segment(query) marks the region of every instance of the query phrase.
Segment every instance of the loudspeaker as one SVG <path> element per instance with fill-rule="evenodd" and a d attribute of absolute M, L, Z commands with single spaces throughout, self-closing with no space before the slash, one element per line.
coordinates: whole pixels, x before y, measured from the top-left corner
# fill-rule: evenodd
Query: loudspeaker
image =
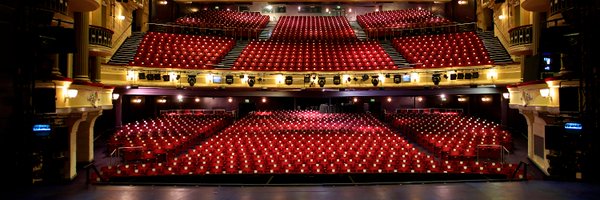
<path fill-rule="evenodd" d="M 226 75 L 225 78 L 225 82 L 228 84 L 232 84 L 234 82 L 233 75 Z"/>
<path fill-rule="evenodd" d="M 341 79 L 339 75 L 334 75 L 333 80 L 334 85 L 339 85 L 341 83 Z"/>
<path fill-rule="evenodd" d="M 52 88 L 35 88 L 33 94 L 32 99 L 35 111 L 35 113 L 55 113 L 56 111 L 56 89 Z"/>
<path fill-rule="evenodd" d="M 401 80 L 402 76 L 400 75 L 394 75 L 393 78 L 393 82 L 397 84 L 401 83 Z"/>
<path fill-rule="evenodd" d="M 562 147 L 561 142 L 561 141 L 566 139 L 565 138 L 564 129 L 562 125 L 546 125 L 545 128 L 545 139 L 544 137 L 545 143 L 545 149 L 549 149 L 556 150 Z"/>
<path fill-rule="evenodd" d="M 559 107 L 560 112 L 579 112 L 580 107 L 579 102 L 580 102 L 579 95 L 579 88 L 577 87 L 562 87 L 564 88 L 559 88 L 559 103 L 560 109 Z"/>

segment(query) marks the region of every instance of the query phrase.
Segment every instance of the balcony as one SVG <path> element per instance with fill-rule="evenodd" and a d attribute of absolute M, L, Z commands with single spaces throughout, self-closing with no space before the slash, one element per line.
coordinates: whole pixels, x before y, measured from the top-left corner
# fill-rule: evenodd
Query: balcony
<path fill-rule="evenodd" d="M 553 0 L 526 0 L 520 3 L 522 8 L 528 11 L 535 12 L 547 12 L 549 8 L 549 1 L 555 1 Z M 560 1 L 562 0 L 558 0 Z"/>
<path fill-rule="evenodd" d="M 36 7 L 40 9 L 48 10 L 48 11 L 60 13 L 66 15 L 68 10 L 68 4 L 67 0 L 42 0 L 40 1 L 36 1 Z"/>
<path fill-rule="evenodd" d="M 577 2 L 576 0 L 554 0 L 550 1 L 550 12 L 549 12 L 551 16 L 555 15 L 574 8 L 576 6 Z"/>
<path fill-rule="evenodd" d="M 510 46 L 508 50 L 511 55 L 531 55 L 532 53 L 533 34 L 533 30 L 532 25 L 525 25 L 521 26 L 515 27 L 509 30 Z"/>
<path fill-rule="evenodd" d="M 112 36 L 114 32 L 112 30 L 102 27 L 90 25 L 89 28 L 89 38 L 90 52 L 92 55 L 101 56 L 108 56 L 111 54 L 112 42 Z"/>

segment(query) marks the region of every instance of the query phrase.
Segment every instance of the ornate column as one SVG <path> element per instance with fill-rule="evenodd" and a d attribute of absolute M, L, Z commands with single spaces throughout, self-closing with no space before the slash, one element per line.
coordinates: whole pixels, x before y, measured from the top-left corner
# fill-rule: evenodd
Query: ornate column
<path fill-rule="evenodd" d="M 74 79 L 87 82 L 90 81 L 89 76 L 89 40 L 89 12 L 74 12 L 74 23 L 76 46 L 76 52 L 74 56 Z"/>

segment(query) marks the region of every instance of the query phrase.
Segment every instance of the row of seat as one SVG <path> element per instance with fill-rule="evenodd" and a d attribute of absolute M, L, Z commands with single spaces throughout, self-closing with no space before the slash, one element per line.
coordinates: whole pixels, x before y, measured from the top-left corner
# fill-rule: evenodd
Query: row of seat
<path fill-rule="evenodd" d="M 422 9 L 407 9 L 403 10 L 395 10 L 372 12 L 357 16 L 357 21 L 369 36 L 376 36 L 385 35 L 391 33 L 392 29 L 407 29 L 428 27 L 454 24 L 449 20 L 442 17 L 436 16 L 430 11 Z"/>
<path fill-rule="evenodd" d="M 343 174 L 366 173 L 448 173 L 503 174 L 507 175 L 513 172 L 515 168 L 513 164 L 489 163 L 469 161 L 440 160 L 419 150 L 374 117 L 367 114 L 325 114 L 314 111 L 273 111 L 269 112 L 254 112 L 182 154 L 165 162 L 160 162 L 128 165 L 124 164 L 102 168 L 102 175 L 110 177 L 137 176 L 228 174 Z"/>
<path fill-rule="evenodd" d="M 413 138 L 422 146 L 442 157 L 447 159 L 462 160 L 472 160 L 476 158 L 479 148 L 483 146 L 485 150 L 496 152 L 495 154 L 488 152 L 482 152 L 495 155 L 499 157 L 503 147 L 509 150 L 512 149 L 512 139 L 511 134 L 507 131 L 502 129 L 499 124 L 491 122 L 474 117 L 468 117 L 460 115 L 456 115 L 432 113 L 399 113 L 388 116 L 393 125 L 409 136 Z"/>
<path fill-rule="evenodd" d="M 377 42 L 369 41 L 355 41 L 343 43 L 337 43 L 319 42 L 313 43 L 295 42 L 265 41 L 259 41 L 248 44 L 234 63 L 231 69 L 238 70 L 295 71 L 330 71 L 353 70 L 391 70 L 397 68 L 391 58 Z"/>
<path fill-rule="evenodd" d="M 178 68 L 212 69 L 214 64 L 218 64 L 227 53 L 232 49 L 235 44 L 235 40 L 229 37 L 215 36 L 203 36 L 153 32 L 148 32 L 144 37 L 139 45 L 134 60 L 129 64 L 135 66 L 155 67 Z"/>
<path fill-rule="evenodd" d="M 341 16 L 281 16 L 271 35 L 270 40 L 281 40 L 285 41 L 298 40 L 321 40 L 330 41 L 334 40 L 343 41 L 355 41 L 357 38 L 348 21 L 345 17 Z"/>
<path fill-rule="evenodd" d="M 203 10 L 203 11 L 192 13 L 185 17 L 179 18 L 175 21 L 178 24 L 195 27 L 204 28 L 230 28 L 242 30 L 245 29 L 262 29 L 268 24 L 269 20 L 269 16 L 261 14 L 257 12 L 244 12 L 232 11 L 210 10 Z"/>
<path fill-rule="evenodd" d="M 112 135 L 108 142 L 108 148 L 111 152 L 117 150 L 123 156 L 125 161 L 144 160 L 146 161 L 154 159 L 158 156 L 162 156 L 177 155 L 180 151 L 189 147 L 202 139 L 210 136 L 223 128 L 229 124 L 230 117 L 226 116 L 210 115 L 165 115 L 158 118 L 138 121 L 124 125 Z"/>
<path fill-rule="evenodd" d="M 463 32 L 459 33 L 454 33 L 434 35 L 401 37 L 392 39 L 392 43 L 396 50 L 401 53 L 408 62 L 422 68 L 436 68 L 443 67 L 466 66 L 471 66 L 493 64 L 493 62 L 490 58 L 488 53 L 481 40 L 474 32 Z"/>

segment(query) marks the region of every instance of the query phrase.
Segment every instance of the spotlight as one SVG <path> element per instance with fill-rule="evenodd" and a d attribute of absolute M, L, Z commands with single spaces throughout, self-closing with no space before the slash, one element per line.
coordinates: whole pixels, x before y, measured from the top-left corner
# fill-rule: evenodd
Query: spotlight
<path fill-rule="evenodd" d="M 477 72 L 473 72 L 472 74 L 472 78 L 475 79 L 479 78 L 479 73 Z"/>
<path fill-rule="evenodd" d="M 308 74 L 305 74 L 304 77 L 304 83 L 310 83 L 310 76 L 312 75 Z"/>
<path fill-rule="evenodd" d="M 334 85 L 338 85 L 341 84 L 341 79 L 339 75 L 334 75 L 333 80 Z"/>
<path fill-rule="evenodd" d="M 451 74 L 450 76 L 450 80 L 456 80 L 457 78 L 457 74 Z"/>
<path fill-rule="evenodd" d="M 445 73 L 443 77 L 446 79 L 448 79 L 448 75 L 446 74 Z"/>
<path fill-rule="evenodd" d="M 366 74 L 365 73 L 362 77 L 362 81 L 365 81 L 369 79 L 369 76 Z"/>
<path fill-rule="evenodd" d="M 190 86 L 194 86 L 194 85 L 196 82 L 196 75 L 188 75 L 187 78 L 187 80 Z"/>
<path fill-rule="evenodd" d="M 393 82 L 397 84 L 401 83 L 401 80 L 402 76 L 400 75 L 394 75 L 393 78 Z"/>
<path fill-rule="evenodd" d="M 225 82 L 228 84 L 232 84 L 234 81 L 234 76 L 230 74 L 228 75 L 226 75 L 225 78 Z"/>
<path fill-rule="evenodd" d="M 291 76 L 286 76 L 284 81 L 286 85 L 292 85 L 293 83 L 293 77 Z"/>
<path fill-rule="evenodd" d="M 257 82 L 262 82 L 264 79 L 261 77 L 260 76 L 257 80 L 259 81 Z"/>
<path fill-rule="evenodd" d="M 146 77 L 145 73 L 141 72 L 138 74 L 138 79 L 146 79 Z"/>
<path fill-rule="evenodd" d="M 326 82 L 326 80 L 324 76 L 319 76 L 321 77 L 317 77 L 319 78 L 318 83 L 318 84 L 320 87 L 324 87 L 324 86 Z"/>
<path fill-rule="evenodd" d="M 353 78 L 354 81 L 358 81 L 359 79 L 356 77 Z"/>
<path fill-rule="evenodd" d="M 457 75 L 457 79 L 464 79 L 465 78 L 465 74 L 463 73 L 458 73 Z"/>
<path fill-rule="evenodd" d="M 439 85 L 439 83 L 441 80 L 441 75 L 439 74 L 433 74 L 432 77 L 432 81 L 434 84 L 435 85 Z"/>
<path fill-rule="evenodd" d="M 372 76 L 371 83 L 374 85 L 372 86 L 376 86 L 380 83 L 379 82 L 378 76 Z"/>
<path fill-rule="evenodd" d="M 349 76 L 347 79 L 347 82 L 351 82 L 352 80 L 351 76 L 350 78 Z"/>
<path fill-rule="evenodd" d="M 170 81 L 170 76 L 168 75 L 162 75 L 163 82 L 164 81 Z"/>
<path fill-rule="evenodd" d="M 176 80 L 178 80 L 182 77 L 179 75 L 180 74 L 176 75 Z"/>
<path fill-rule="evenodd" d="M 247 82 L 250 87 L 253 87 L 256 81 L 255 78 L 255 76 L 248 76 L 248 80 Z"/>
<path fill-rule="evenodd" d="M 390 78 L 391 76 L 389 73 L 387 74 L 385 74 L 385 78 Z"/>
<path fill-rule="evenodd" d="M 147 80 L 150 81 L 154 80 L 154 78 L 153 74 L 148 74 L 146 77 Z"/>
<path fill-rule="evenodd" d="M 472 74 L 470 73 L 465 73 L 464 78 L 465 79 L 471 79 L 472 78 Z"/>
<path fill-rule="evenodd" d="M 154 76 L 153 79 L 156 80 L 160 80 L 161 78 L 161 74 L 160 73 L 152 75 Z"/>

